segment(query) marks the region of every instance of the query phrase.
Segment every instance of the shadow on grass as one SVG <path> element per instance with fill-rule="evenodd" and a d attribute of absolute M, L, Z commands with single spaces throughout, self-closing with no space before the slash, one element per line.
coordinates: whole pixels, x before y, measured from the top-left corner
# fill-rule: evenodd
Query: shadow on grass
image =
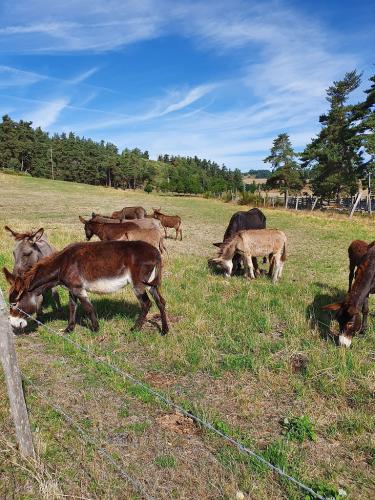
<path fill-rule="evenodd" d="M 121 317 L 129 318 L 135 320 L 138 316 L 140 312 L 140 306 L 136 303 L 132 303 L 121 300 L 110 299 L 105 297 L 100 297 L 98 300 L 93 299 L 92 303 L 97 314 L 98 319 L 111 319 Z M 66 321 L 66 325 L 68 324 L 69 314 L 69 309 L 67 303 L 58 310 L 50 309 L 44 312 L 41 318 L 38 318 L 41 322 L 47 325 L 49 322 L 59 320 Z M 89 328 L 89 321 L 78 300 L 77 319 L 77 325 Z M 28 335 L 36 332 L 39 326 L 35 321 L 29 320 L 26 328 L 21 331 L 17 331 L 15 335 Z M 148 321 L 154 326 L 161 332 L 161 326 L 155 321 Z M 43 304 L 44 308 L 53 306 L 47 302 Z M 152 304 L 156 307 L 154 303 Z"/>
<path fill-rule="evenodd" d="M 315 295 L 313 302 L 308 305 L 306 309 L 306 319 L 309 321 L 311 328 L 317 328 L 322 339 L 327 340 L 333 340 L 336 344 L 336 336 L 333 336 L 330 327 L 331 320 L 336 318 L 332 312 L 322 310 L 322 307 L 331 303 L 342 301 L 347 293 L 341 289 L 329 285 L 324 283 L 316 282 L 313 285 L 321 290 Z"/>

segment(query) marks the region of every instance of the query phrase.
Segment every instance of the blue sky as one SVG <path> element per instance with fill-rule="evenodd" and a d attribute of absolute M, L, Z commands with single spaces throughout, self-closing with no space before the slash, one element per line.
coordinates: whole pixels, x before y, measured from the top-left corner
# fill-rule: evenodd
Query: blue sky
<path fill-rule="evenodd" d="M 262 160 L 268 153 L 274 137 L 281 132 L 288 132 L 296 149 L 300 150 L 319 131 L 318 117 L 327 107 L 324 89 L 354 67 L 363 73 L 362 90 L 368 86 L 367 78 L 374 73 L 375 33 L 373 26 L 375 7 L 373 0 L 357 2 L 344 0 L 264 1 L 213 0 L 207 1 L 127 0 L 53 0 L 0 0 L 0 112 L 18 120 L 26 119 L 50 132 L 73 131 L 82 136 L 114 142 L 120 149 L 138 147 L 149 152 L 154 159 L 160 152 L 205 157 L 245 171 L 250 168 L 265 168 Z M 359 90 L 354 98 L 361 98 Z"/>

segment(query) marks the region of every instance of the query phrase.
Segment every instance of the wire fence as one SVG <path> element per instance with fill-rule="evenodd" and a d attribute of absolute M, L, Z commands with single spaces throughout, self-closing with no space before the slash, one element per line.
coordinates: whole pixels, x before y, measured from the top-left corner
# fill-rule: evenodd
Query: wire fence
<path fill-rule="evenodd" d="M 120 476 L 133 486 L 133 488 L 137 491 L 147 500 L 154 500 L 154 498 L 147 493 L 140 481 L 134 478 L 127 473 L 100 444 L 96 439 L 91 436 L 78 424 L 74 420 L 69 414 L 58 405 L 52 402 L 50 398 L 33 383 L 31 379 L 22 372 L 22 379 L 35 390 L 44 401 L 59 414 L 63 417 L 66 422 L 80 434 L 84 441 L 93 446 L 94 446 L 97 451 L 117 472 Z"/>
<path fill-rule="evenodd" d="M 106 366 L 124 379 L 129 381 L 145 390 L 150 394 L 163 403 L 183 415 L 191 419 L 200 426 L 217 435 L 243 453 L 251 457 L 280 476 L 293 484 L 313 497 L 322 500 L 327 500 L 326 498 L 315 491 L 307 485 L 290 475 L 282 469 L 268 461 L 261 455 L 250 449 L 240 442 L 216 428 L 212 423 L 186 410 L 181 406 L 176 403 L 169 397 L 163 394 L 147 384 L 110 362 L 97 356 L 92 350 L 76 342 L 67 335 L 62 335 L 57 331 L 27 313 L 18 307 L 13 305 L 13 307 L 52 334 L 55 335 L 74 346 L 75 348 L 88 355 L 95 363 Z M 70 423 L 74 426 L 81 435 L 85 434 L 87 439 L 91 439 L 95 442 L 85 431 L 60 409 L 62 411 L 56 410 Z M 98 451 L 110 461 L 118 471 L 118 465 L 108 453 L 96 443 L 99 446 Z M 139 487 L 143 488 L 140 482 L 131 478 L 129 480 L 135 487 L 136 483 L 139 492 Z M 141 493 L 148 498 L 153 498 L 145 493 Z M 125 472 L 123 478 L 128 474 Z"/>

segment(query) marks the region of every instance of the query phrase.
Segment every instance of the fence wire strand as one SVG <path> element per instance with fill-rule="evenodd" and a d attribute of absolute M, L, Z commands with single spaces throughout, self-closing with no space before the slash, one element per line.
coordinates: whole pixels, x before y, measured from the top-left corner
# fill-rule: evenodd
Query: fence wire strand
<path fill-rule="evenodd" d="M 79 433 L 83 439 L 85 441 L 95 447 L 97 451 L 108 463 L 114 467 L 120 476 L 133 486 L 133 488 L 147 500 L 154 500 L 154 498 L 147 493 L 140 481 L 134 478 L 127 473 L 100 444 L 97 440 L 88 434 L 80 425 L 75 422 L 73 418 L 66 413 L 59 405 L 51 401 L 51 399 L 35 385 L 29 377 L 22 373 L 22 379 L 38 393 L 41 399 L 45 400 L 45 402 L 65 419 L 65 421 Z"/>
<path fill-rule="evenodd" d="M 319 500 L 327 500 L 327 498 L 321 495 L 308 486 L 287 473 L 282 469 L 268 461 L 263 457 L 230 436 L 217 429 L 213 424 L 186 410 L 176 403 L 171 399 L 118 367 L 110 362 L 100 358 L 92 351 L 88 348 L 76 342 L 67 335 L 62 335 L 57 331 L 35 318 L 16 306 L 12 306 L 20 312 L 54 335 L 64 339 L 79 350 L 85 353 L 97 363 L 108 366 L 113 371 L 122 377 L 141 387 L 168 406 L 175 409 L 181 414 L 191 419 L 204 428 L 219 436 L 226 441 L 230 443 L 242 452 L 250 456 L 282 477 L 300 488 Z"/>

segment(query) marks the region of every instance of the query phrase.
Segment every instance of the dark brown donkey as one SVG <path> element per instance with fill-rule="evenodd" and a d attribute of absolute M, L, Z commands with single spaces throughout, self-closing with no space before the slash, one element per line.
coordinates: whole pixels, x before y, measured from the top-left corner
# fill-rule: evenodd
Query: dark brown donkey
<path fill-rule="evenodd" d="M 119 220 L 132 219 L 142 219 L 146 217 L 146 211 L 143 207 L 139 206 L 137 207 L 124 207 L 122 210 L 113 212 L 111 216 L 112 218 L 121 219 Z"/>
<path fill-rule="evenodd" d="M 356 268 L 360 265 L 362 259 L 366 254 L 369 248 L 375 245 L 375 241 L 369 244 L 367 242 L 360 240 L 354 240 L 348 248 L 349 264 L 349 286 L 348 291 L 350 291 L 355 273 Z"/>
<path fill-rule="evenodd" d="M 144 323 L 152 303 L 146 291 L 147 286 L 160 312 L 162 324 L 162 335 L 169 331 L 165 309 L 165 302 L 159 291 L 161 280 L 162 265 L 160 253 L 156 248 L 144 242 L 138 241 L 109 241 L 71 244 L 63 250 L 41 260 L 21 277 L 16 277 L 5 268 L 2 270 L 11 286 L 9 294 L 11 324 L 16 328 L 24 328 L 27 323 L 25 316 L 19 309 L 31 315 L 36 312 L 36 298 L 46 290 L 59 284 L 69 288 L 69 322 L 65 331 L 70 332 L 74 330 L 76 322 L 77 299 L 79 299 L 85 312 L 91 320 L 91 330 L 97 331 L 99 326 L 95 310 L 88 297 L 87 291 L 100 294 L 116 292 L 129 283 L 133 286 L 134 291 L 141 306 L 141 311 L 133 329 L 140 329 Z"/>
<path fill-rule="evenodd" d="M 368 309 L 368 300 L 369 294 L 375 293 L 375 246 L 371 246 L 357 268 L 354 282 L 344 301 L 327 305 L 322 308 L 324 310 L 337 311 L 336 318 L 339 324 L 340 331 L 339 338 L 339 345 L 347 347 L 351 346 L 352 338 L 359 333 L 365 333 L 367 328 L 369 307 Z"/>
<path fill-rule="evenodd" d="M 182 242 L 182 226 L 181 228 L 182 223 L 181 218 L 177 215 L 174 216 L 166 215 L 160 212 L 160 208 L 158 209 L 153 208 L 153 217 L 161 222 L 165 232 L 165 237 L 167 237 L 167 232 L 166 228 L 174 228 L 176 231 L 176 235 L 175 239 L 177 240 L 178 236 L 179 233 L 180 235 L 180 239 Z"/>
<path fill-rule="evenodd" d="M 16 276 L 21 276 L 42 258 L 50 255 L 56 251 L 55 249 L 48 241 L 43 228 L 41 228 L 36 231 L 30 231 L 21 233 L 13 230 L 8 226 L 4 226 L 5 230 L 9 232 L 16 242 L 13 250 L 14 260 L 13 274 Z M 51 290 L 52 294 L 52 307 L 55 309 L 60 309 L 61 305 L 58 292 L 54 288 Z M 40 297 L 38 307 L 38 316 L 42 316 L 42 307 L 43 297 Z"/>

